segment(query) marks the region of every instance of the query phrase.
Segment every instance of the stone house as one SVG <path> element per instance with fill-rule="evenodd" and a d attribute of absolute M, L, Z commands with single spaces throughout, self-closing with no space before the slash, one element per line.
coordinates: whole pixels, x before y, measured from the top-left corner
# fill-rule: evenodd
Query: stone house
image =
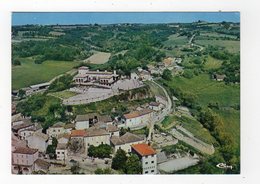
<path fill-rule="evenodd" d="M 133 128 L 146 125 L 152 120 L 153 116 L 153 110 L 149 109 L 144 109 L 140 111 L 134 111 L 130 113 L 126 114 L 123 115 L 123 118 L 122 118 L 125 123 L 125 127 Z"/>
<path fill-rule="evenodd" d="M 12 173 L 15 174 L 31 174 L 35 169 L 34 164 L 37 159 L 38 159 L 39 153 L 37 149 L 33 149 L 25 147 L 19 147 L 14 151 L 12 153 Z"/>

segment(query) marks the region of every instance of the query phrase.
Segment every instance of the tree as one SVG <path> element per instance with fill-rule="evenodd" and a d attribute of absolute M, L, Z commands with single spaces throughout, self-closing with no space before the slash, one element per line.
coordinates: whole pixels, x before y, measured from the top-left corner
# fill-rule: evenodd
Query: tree
<path fill-rule="evenodd" d="M 96 169 L 94 173 L 97 174 L 111 174 L 112 172 L 110 168 L 101 169 L 103 168 L 100 168 Z"/>
<path fill-rule="evenodd" d="M 23 90 L 21 88 L 18 92 L 18 96 L 19 98 L 23 98 L 26 94 L 27 93 Z"/>
<path fill-rule="evenodd" d="M 163 71 L 162 78 L 169 81 L 170 79 L 171 81 L 172 76 L 172 72 L 168 69 L 166 69 Z"/>
<path fill-rule="evenodd" d="M 111 167 L 116 170 L 124 170 L 127 159 L 127 156 L 125 151 L 121 149 L 117 150 L 117 151 L 114 158 L 112 159 L 112 163 Z"/>
<path fill-rule="evenodd" d="M 58 142 L 56 138 L 54 136 L 52 139 L 52 144 L 50 145 L 48 145 L 46 152 L 48 155 L 49 153 L 50 158 L 56 158 L 56 149 Z"/>
<path fill-rule="evenodd" d="M 110 156 L 112 153 L 112 147 L 110 145 L 104 144 L 100 144 L 100 145 L 96 147 L 97 146 L 90 145 L 88 149 L 88 156 L 92 157 L 103 158 L 110 158 Z"/>
<path fill-rule="evenodd" d="M 12 60 L 12 64 L 16 66 L 17 65 L 21 65 L 20 59 L 19 61 L 16 57 L 15 59 Z"/>
<path fill-rule="evenodd" d="M 128 174 L 141 174 L 142 170 L 142 166 L 140 161 L 137 155 L 133 154 L 132 154 L 128 157 L 125 168 L 125 173 Z"/>

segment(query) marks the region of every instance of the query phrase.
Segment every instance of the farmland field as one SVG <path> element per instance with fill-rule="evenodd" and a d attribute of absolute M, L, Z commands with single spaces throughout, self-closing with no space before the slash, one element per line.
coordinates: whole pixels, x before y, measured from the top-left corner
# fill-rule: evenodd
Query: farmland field
<path fill-rule="evenodd" d="M 234 39 L 236 39 L 236 36 L 233 35 L 223 34 L 215 32 L 206 32 L 199 34 L 202 36 L 216 37 L 223 38 L 221 37 L 226 37 Z"/>
<path fill-rule="evenodd" d="M 56 76 L 68 71 L 78 64 L 77 62 L 59 61 L 46 61 L 41 64 L 36 64 L 34 63 L 32 58 L 24 58 L 19 60 L 21 60 L 21 65 L 19 66 L 13 66 L 12 69 L 12 89 L 14 90 L 40 83 L 49 81 L 50 80 Z"/>
<path fill-rule="evenodd" d="M 207 106 L 210 102 L 217 102 L 221 106 L 227 106 L 239 104 L 240 98 L 240 92 L 239 94 L 240 89 L 238 85 L 225 85 L 225 83 L 212 80 L 209 75 L 205 74 L 201 74 L 201 75 L 195 77 L 191 79 L 187 79 L 183 77 L 176 77 L 170 82 L 169 83 L 170 86 L 174 88 L 179 88 L 184 91 L 191 93 L 197 96 L 197 100 L 199 104 L 203 106 Z"/>
<path fill-rule="evenodd" d="M 232 53 L 238 53 L 240 50 L 240 43 L 239 41 L 229 40 L 214 40 L 198 39 L 197 41 L 197 38 L 195 42 L 200 45 L 204 46 L 208 46 L 208 45 L 224 47 L 228 51 Z"/>
<path fill-rule="evenodd" d="M 111 55 L 111 53 L 102 52 L 98 52 L 94 54 L 85 60 L 87 62 L 94 64 L 102 64 L 106 63 L 109 59 Z"/>
<path fill-rule="evenodd" d="M 171 46 L 180 45 L 182 46 L 188 43 L 188 38 L 185 36 L 179 36 L 176 34 L 172 34 L 174 35 L 169 36 L 168 40 L 164 42 L 164 45 L 167 46 Z"/>
<path fill-rule="evenodd" d="M 206 61 L 204 67 L 205 65 L 205 69 L 216 69 L 220 67 L 221 67 L 222 61 L 214 58 L 210 56 L 209 55 Z"/>

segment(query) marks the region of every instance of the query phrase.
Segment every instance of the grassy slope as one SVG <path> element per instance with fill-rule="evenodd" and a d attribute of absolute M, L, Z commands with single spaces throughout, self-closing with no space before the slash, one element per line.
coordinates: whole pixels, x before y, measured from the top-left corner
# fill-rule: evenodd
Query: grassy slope
<path fill-rule="evenodd" d="M 47 99 L 43 107 L 39 110 L 34 112 L 33 114 L 35 115 L 42 116 L 46 116 L 48 114 L 49 108 L 52 104 L 60 103 L 60 100 L 57 98 L 51 96 L 47 96 Z"/>
<path fill-rule="evenodd" d="M 17 89 L 31 85 L 39 83 L 46 82 L 50 80 L 56 76 L 61 74 L 72 69 L 72 68 L 78 64 L 77 62 L 56 61 L 46 61 L 41 64 L 35 64 L 31 58 L 25 58 L 21 59 L 21 66 L 13 66 L 12 69 L 12 89 Z"/>
<path fill-rule="evenodd" d="M 196 39 L 196 43 L 203 46 L 209 46 L 207 45 L 218 46 L 225 47 L 227 50 L 228 51 L 232 53 L 238 53 L 240 50 L 240 43 L 239 41 L 227 40 L 214 40 L 200 39 Z"/>
<path fill-rule="evenodd" d="M 220 67 L 221 67 L 222 61 L 214 58 L 210 56 L 209 55 L 206 61 L 204 66 L 206 67 L 204 68 L 208 70 L 209 69 L 216 69 Z"/>
<path fill-rule="evenodd" d="M 178 87 L 184 91 L 189 92 L 196 95 L 198 103 L 203 106 L 207 106 L 209 102 L 217 103 L 222 107 L 227 107 L 233 105 L 240 104 L 240 90 L 239 86 L 235 86 L 225 85 L 224 83 L 215 81 L 210 79 L 208 75 L 202 74 L 191 79 L 187 79 L 182 77 L 177 77 L 173 79 L 174 80 L 168 83 L 174 88 Z M 239 130 L 240 124 L 240 112 L 232 109 L 233 110 L 220 110 L 216 111 L 222 118 L 224 122 L 226 128 L 230 134 L 234 135 L 235 141 L 239 144 L 240 128 Z"/>
<path fill-rule="evenodd" d="M 232 86 L 226 85 L 222 82 L 218 82 L 211 79 L 210 79 L 209 75 L 205 74 L 201 74 L 201 75 L 195 77 L 191 79 L 187 79 L 182 77 L 176 77 L 170 82 L 168 83 L 174 88 L 179 88 L 183 90 L 184 91 L 197 95 L 198 99 L 197 98 L 198 103 L 204 106 L 208 105 L 209 102 L 217 102 L 222 106 L 228 106 L 232 105 L 239 104 L 240 95 L 239 93 L 240 89 L 239 86 Z"/>
<path fill-rule="evenodd" d="M 168 40 L 164 42 L 164 45 L 169 46 L 173 46 L 178 45 L 182 46 L 188 43 L 188 38 L 185 36 L 179 36 L 176 34 L 172 34 L 174 35 L 169 36 Z"/>

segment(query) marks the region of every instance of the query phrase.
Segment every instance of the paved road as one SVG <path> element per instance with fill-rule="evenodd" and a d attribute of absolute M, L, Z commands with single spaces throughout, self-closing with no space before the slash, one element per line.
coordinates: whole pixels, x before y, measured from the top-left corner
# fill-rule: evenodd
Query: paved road
<path fill-rule="evenodd" d="M 149 131 L 148 137 L 147 139 L 148 141 L 151 140 L 151 136 L 154 131 L 154 124 L 156 123 L 160 123 L 165 117 L 171 113 L 172 105 L 173 105 L 170 97 L 165 88 L 159 84 L 152 80 L 151 81 L 151 82 L 158 86 L 158 87 L 162 89 L 167 99 L 167 103 L 165 108 L 157 114 L 155 116 L 152 120 L 151 122 L 150 120 Z"/>

